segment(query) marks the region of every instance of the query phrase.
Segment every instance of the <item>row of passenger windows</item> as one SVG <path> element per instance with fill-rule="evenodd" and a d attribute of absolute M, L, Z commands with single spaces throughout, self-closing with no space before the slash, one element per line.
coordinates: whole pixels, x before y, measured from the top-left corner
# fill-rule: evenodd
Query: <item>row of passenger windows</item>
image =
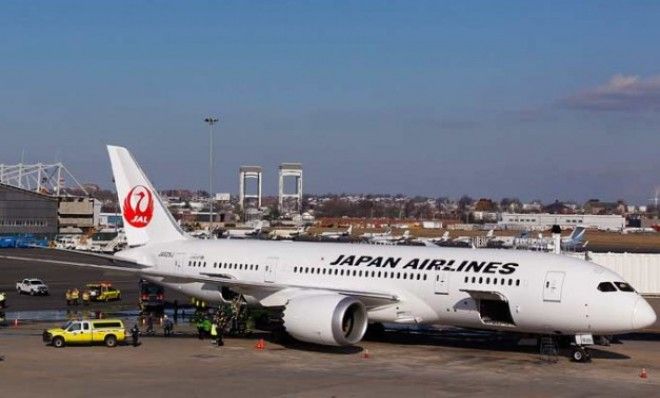
<path fill-rule="evenodd" d="M 48 225 L 47 220 L 27 219 L 0 219 L 0 226 L 5 226 L 10 227 L 14 226 L 18 227 L 27 226 L 33 226 L 44 227 Z"/>
<path fill-rule="evenodd" d="M 325 275 L 348 276 L 371 278 L 385 278 L 411 280 L 427 280 L 427 275 L 418 273 L 419 274 L 405 273 L 407 272 L 379 271 L 348 270 L 342 269 L 330 269 L 318 267 L 296 267 L 294 269 L 294 273 Z"/>
<path fill-rule="evenodd" d="M 345 276 L 398 279 L 411 280 L 427 280 L 427 274 L 386 271 L 377 271 L 373 270 L 369 271 L 358 270 L 332 269 L 317 267 L 303 267 L 294 266 L 293 273 L 307 274 Z M 464 281 L 466 283 L 490 284 L 497 285 L 520 286 L 520 280 L 518 279 L 487 277 L 465 276 Z M 259 264 L 252 264 L 213 262 L 213 268 L 248 270 L 259 270 Z M 207 267 L 206 261 L 189 261 L 187 266 L 196 267 Z"/>
<path fill-rule="evenodd" d="M 466 283 L 490 284 L 497 285 L 506 286 L 504 285 L 513 286 L 515 283 L 515 286 L 520 286 L 520 280 L 518 279 L 505 278 L 487 277 L 481 277 L 483 276 L 478 277 L 472 276 L 473 277 L 465 276 L 464 281 Z"/>
<path fill-rule="evenodd" d="M 214 262 L 212 266 L 214 268 L 231 269 L 256 271 L 260 268 L 258 264 L 229 263 L 223 262 Z M 203 261 L 189 261 L 187 266 L 194 267 L 200 267 L 204 268 L 207 266 L 207 262 Z"/>

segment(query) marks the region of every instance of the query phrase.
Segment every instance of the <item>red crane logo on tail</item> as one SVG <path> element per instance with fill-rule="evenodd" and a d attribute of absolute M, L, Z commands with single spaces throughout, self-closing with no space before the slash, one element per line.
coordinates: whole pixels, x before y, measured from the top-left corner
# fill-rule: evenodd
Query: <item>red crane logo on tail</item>
<path fill-rule="evenodd" d="M 147 226 L 151 220 L 153 215 L 153 196 L 149 189 L 141 185 L 137 185 L 132 188 L 126 196 L 123 205 L 123 216 L 127 223 L 136 228 L 142 228 Z"/>

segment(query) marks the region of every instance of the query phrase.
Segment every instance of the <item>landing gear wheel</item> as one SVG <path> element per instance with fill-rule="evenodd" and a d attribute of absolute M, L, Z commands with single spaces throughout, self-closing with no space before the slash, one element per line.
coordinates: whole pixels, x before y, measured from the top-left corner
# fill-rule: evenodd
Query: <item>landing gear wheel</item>
<path fill-rule="evenodd" d="M 573 349 L 573 351 L 571 356 L 573 361 L 581 363 L 590 361 L 591 360 L 591 356 L 590 355 L 586 349 L 582 347 L 578 347 Z"/>

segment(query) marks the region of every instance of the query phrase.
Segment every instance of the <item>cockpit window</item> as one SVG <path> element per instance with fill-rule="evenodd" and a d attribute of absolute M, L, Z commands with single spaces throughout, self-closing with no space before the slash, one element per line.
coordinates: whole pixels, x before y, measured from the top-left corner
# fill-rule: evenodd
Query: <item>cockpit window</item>
<path fill-rule="evenodd" d="M 616 289 L 614 285 L 612 283 L 608 282 L 602 282 L 597 287 L 599 291 L 606 292 L 611 292 L 616 291 Z"/>
<path fill-rule="evenodd" d="M 624 292 L 633 292 L 635 291 L 628 283 L 622 282 L 614 282 L 618 289 Z"/>

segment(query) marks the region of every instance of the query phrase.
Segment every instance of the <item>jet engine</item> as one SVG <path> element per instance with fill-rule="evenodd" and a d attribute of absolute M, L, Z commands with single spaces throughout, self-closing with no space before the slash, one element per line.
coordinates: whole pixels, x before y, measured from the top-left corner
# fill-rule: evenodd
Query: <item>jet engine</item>
<path fill-rule="evenodd" d="M 283 312 L 283 325 L 287 332 L 294 338 L 305 342 L 325 345 L 342 346 L 355 344 L 360 341 L 366 332 L 368 321 L 367 312 L 363 303 L 356 298 L 334 294 L 320 294 L 292 298 L 287 304 Z"/>

